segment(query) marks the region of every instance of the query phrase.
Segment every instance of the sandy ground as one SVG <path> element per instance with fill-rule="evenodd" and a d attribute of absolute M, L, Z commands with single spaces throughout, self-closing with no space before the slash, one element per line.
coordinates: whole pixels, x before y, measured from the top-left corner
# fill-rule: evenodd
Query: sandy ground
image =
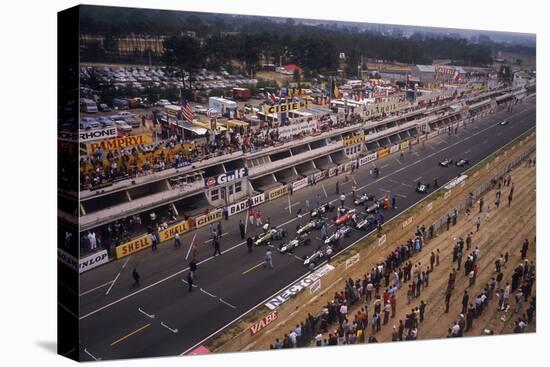
<path fill-rule="evenodd" d="M 475 234 L 475 218 L 466 219 L 462 213 L 456 225 L 446 232 L 442 232 L 434 239 L 428 242 L 421 253 L 413 256 L 412 261 L 429 264 L 430 252 L 439 247 L 441 254 L 441 263 L 430 276 L 430 286 L 422 290 L 421 297 L 406 305 L 406 291 L 403 287 L 397 294 L 397 315 L 375 335 L 379 342 L 391 340 L 392 324 L 397 325 L 400 320 L 423 300 L 427 304 L 424 322 L 419 327 L 418 339 L 446 338 L 447 332 L 461 311 L 462 291 L 469 285 L 462 269 L 459 273 L 451 300 L 450 313 L 444 314 L 444 298 L 449 273 L 452 268 L 452 249 L 455 243 L 454 238 L 465 236 L 468 231 L 474 231 L 472 246 L 480 246 L 481 256 L 478 263 L 479 275 L 475 285 L 469 292 L 472 298 L 494 275 L 494 261 L 502 254 L 509 251 L 510 259 L 503 271 L 504 277 L 503 282 L 509 281 L 513 270 L 520 260 L 520 247 L 524 239 L 528 238 L 531 244 L 529 250 L 528 257 L 532 262 L 536 261 L 534 246 L 535 222 L 535 178 L 534 169 L 521 166 L 512 171 L 512 176 L 515 187 L 514 199 L 512 209 L 508 209 L 504 198 L 498 211 L 494 207 L 488 215 L 483 215 L 480 232 Z M 270 326 L 264 334 L 253 339 L 235 340 L 218 347 L 216 351 L 255 350 L 268 349 L 275 338 L 280 338 L 309 312 L 317 315 L 323 305 L 334 293 L 343 289 L 343 277 L 338 268 L 323 279 L 323 293 L 312 297 L 304 292 L 298 297 L 288 302 L 281 311 L 281 316 L 275 326 Z M 428 215 L 415 214 L 422 223 L 430 223 L 441 216 L 441 211 L 462 200 L 472 188 L 487 180 L 502 164 L 528 145 L 524 144 L 520 149 L 515 148 L 507 152 L 506 159 L 501 159 L 498 165 L 493 164 L 490 170 L 481 169 L 456 196 L 440 205 L 434 201 L 434 210 Z M 517 318 L 508 313 L 502 322 L 503 313 L 497 311 L 496 302 L 494 298 L 479 319 L 475 319 L 473 329 L 468 332 L 467 336 L 480 335 L 485 328 L 493 330 L 495 334 L 511 333 Z M 392 244 L 384 247 L 371 246 L 361 253 L 360 265 L 349 275 L 354 279 L 362 277 L 363 272 L 385 257 L 395 243 L 401 243 L 411 236 L 415 223 L 395 237 L 391 237 Z M 492 202 L 494 195 L 494 190 L 485 195 L 486 203 Z M 246 328 L 250 321 L 241 324 L 242 334 L 246 334 Z M 349 309 L 348 315 L 353 315 L 359 308 Z M 526 331 L 535 331 L 535 325 L 529 325 Z M 369 320 L 367 336 L 372 334 Z M 503 190 L 503 199 L 507 194 L 508 190 Z M 333 331 L 336 326 L 332 325 L 328 330 Z M 527 302 L 522 311 L 527 309 Z"/>

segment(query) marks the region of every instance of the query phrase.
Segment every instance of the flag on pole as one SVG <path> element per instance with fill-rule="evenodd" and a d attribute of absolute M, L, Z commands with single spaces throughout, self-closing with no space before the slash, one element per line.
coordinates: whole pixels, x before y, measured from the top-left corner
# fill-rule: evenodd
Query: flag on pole
<path fill-rule="evenodd" d="M 185 120 L 189 122 L 192 122 L 193 118 L 193 112 L 187 100 L 184 95 L 182 89 L 180 105 L 181 103 L 181 110 L 184 121 Z"/>

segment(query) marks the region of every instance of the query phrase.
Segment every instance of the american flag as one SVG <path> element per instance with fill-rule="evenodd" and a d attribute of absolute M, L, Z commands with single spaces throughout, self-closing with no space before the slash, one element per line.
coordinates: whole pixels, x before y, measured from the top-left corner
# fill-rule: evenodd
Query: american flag
<path fill-rule="evenodd" d="M 181 100 L 180 102 L 181 106 L 181 110 L 184 121 L 185 120 L 189 122 L 192 122 L 193 118 L 193 112 L 189 104 L 184 96 L 183 91 L 181 94 Z"/>

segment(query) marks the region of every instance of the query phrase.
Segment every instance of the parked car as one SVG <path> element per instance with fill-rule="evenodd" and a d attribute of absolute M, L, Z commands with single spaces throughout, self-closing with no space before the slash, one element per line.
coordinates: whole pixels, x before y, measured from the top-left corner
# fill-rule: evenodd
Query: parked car
<path fill-rule="evenodd" d="M 97 103 L 94 101 L 90 99 L 82 98 L 80 101 L 80 108 L 81 112 L 92 113 L 96 113 L 98 112 Z"/>
<path fill-rule="evenodd" d="M 83 130 L 88 130 L 98 128 L 100 127 L 100 123 L 94 118 L 88 117 L 81 117 L 80 122 L 80 129 Z"/>
<path fill-rule="evenodd" d="M 99 105 L 99 111 L 102 112 L 110 112 L 111 110 L 111 109 L 107 104 L 103 103 L 102 103 L 100 104 Z"/>
<path fill-rule="evenodd" d="M 114 124 L 121 133 L 127 134 L 131 132 L 132 131 L 132 127 L 129 125 L 123 120 L 118 120 L 114 121 Z"/>
<path fill-rule="evenodd" d="M 161 99 L 155 103 L 155 106 L 161 107 L 165 107 L 167 105 L 172 104 L 166 99 Z"/>
<path fill-rule="evenodd" d="M 114 126 L 114 122 L 113 121 L 110 117 L 106 116 L 102 116 L 97 119 L 97 121 L 101 124 L 101 128 L 102 127 Z"/>
<path fill-rule="evenodd" d="M 113 107 L 118 109 L 119 110 L 126 110 L 129 108 L 129 104 L 128 103 L 125 99 L 115 98 L 113 100 Z"/>

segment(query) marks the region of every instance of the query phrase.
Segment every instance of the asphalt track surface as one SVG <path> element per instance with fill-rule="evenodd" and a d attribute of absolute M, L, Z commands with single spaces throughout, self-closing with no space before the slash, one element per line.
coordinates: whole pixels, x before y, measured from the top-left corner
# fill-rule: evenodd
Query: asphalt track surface
<path fill-rule="evenodd" d="M 255 247 L 250 255 L 240 237 L 238 226 L 239 219 L 246 221 L 246 211 L 231 217 L 222 223 L 221 255 L 213 258 L 208 226 L 182 236 L 182 248 L 175 248 L 172 240 L 159 244 L 157 252 L 148 249 L 82 274 L 80 281 L 80 356 L 82 361 L 178 355 L 201 342 L 206 337 L 220 329 L 308 272 L 302 260 L 314 251 L 320 243 L 320 231 L 311 232 L 312 245 L 297 248 L 293 254 L 280 254 L 273 248 L 274 270 L 263 266 L 266 246 Z M 309 214 L 299 218 L 295 215 L 300 206 L 304 212 L 306 199 L 314 208 L 318 192 L 322 202 L 330 201 L 338 207 L 340 198 L 335 191 L 336 180 L 340 180 L 340 192 L 347 192 L 346 207 L 354 207 L 350 193 L 353 182 L 357 182 L 358 194 L 368 192 L 380 197 L 390 193 L 397 196 L 397 210 L 387 209 L 384 213 L 386 221 L 422 198 L 415 190 L 416 180 L 432 183 L 436 175 L 441 186 L 468 168 L 439 167 L 438 162 L 446 158 L 455 159 L 466 158 L 473 165 L 535 126 L 536 112 L 535 101 L 514 106 L 513 113 L 502 111 L 458 129 L 458 135 L 443 134 L 426 142 L 425 150 L 416 144 L 411 152 L 406 152 L 404 161 L 400 163 L 398 154 L 394 154 L 357 169 L 347 184 L 342 175 L 325 180 L 296 192 L 291 196 L 264 203 L 259 207 L 265 218 L 270 217 L 272 225 L 282 227 L 290 233 L 285 240 L 294 238 L 296 226 L 308 222 Z M 199 265 L 193 291 L 189 292 L 185 282 L 191 257 L 189 252 L 191 240 L 195 236 L 199 245 L 198 258 Z M 364 236 L 365 232 L 352 230 L 351 236 L 345 239 L 344 247 Z M 135 267 L 142 277 L 140 287 L 134 287 L 131 273 Z M 247 235 L 254 235 L 262 231 L 255 225 L 247 224 Z M 376 180 L 368 172 L 375 165 L 380 168 L 380 176 Z M 497 124 L 505 118 L 510 122 L 505 127 Z"/>

